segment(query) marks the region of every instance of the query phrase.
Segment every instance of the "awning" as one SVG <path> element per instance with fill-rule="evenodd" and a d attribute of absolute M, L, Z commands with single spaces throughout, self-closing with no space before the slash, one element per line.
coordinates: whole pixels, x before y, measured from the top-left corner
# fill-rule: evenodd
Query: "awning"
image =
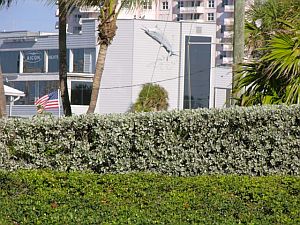
<path fill-rule="evenodd" d="M 14 96 L 18 97 L 25 96 L 25 93 L 21 91 L 8 86 L 4 85 L 4 91 L 6 96 Z"/>

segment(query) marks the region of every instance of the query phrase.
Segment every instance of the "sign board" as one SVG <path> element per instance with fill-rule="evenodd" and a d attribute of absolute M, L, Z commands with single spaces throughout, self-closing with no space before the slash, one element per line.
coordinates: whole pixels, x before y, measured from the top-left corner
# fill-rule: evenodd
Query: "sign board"
<path fill-rule="evenodd" d="M 43 60 L 43 52 L 41 51 L 33 51 L 31 52 L 26 52 L 24 56 L 24 61 L 28 63 L 33 63 L 31 64 L 37 63 Z"/>

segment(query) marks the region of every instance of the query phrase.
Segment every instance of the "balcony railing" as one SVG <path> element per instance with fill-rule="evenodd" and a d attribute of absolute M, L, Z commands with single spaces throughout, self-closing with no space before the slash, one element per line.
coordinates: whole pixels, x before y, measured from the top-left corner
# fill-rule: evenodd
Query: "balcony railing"
<path fill-rule="evenodd" d="M 197 6 L 199 7 L 180 7 L 178 10 L 178 11 L 180 14 L 191 13 L 203 13 L 205 12 L 205 8 L 201 6 Z"/>
<path fill-rule="evenodd" d="M 233 31 L 224 31 L 223 35 L 225 39 L 226 38 L 233 38 Z"/>
<path fill-rule="evenodd" d="M 224 25 L 229 26 L 233 26 L 234 22 L 234 19 L 232 18 L 225 18 L 224 21 Z"/>
<path fill-rule="evenodd" d="M 224 8 L 224 12 L 230 13 L 234 12 L 234 5 L 225 5 Z"/>
<path fill-rule="evenodd" d="M 223 57 L 223 64 L 232 64 L 233 62 L 233 58 L 231 57 Z"/>
<path fill-rule="evenodd" d="M 82 7 L 78 10 L 82 13 L 87 13 L 98 12 L 99 10 L 99 8 L 97 7 Z"/>
<path fill-rule="evenodd" d="M 223 47 L 223 51 L 233 51 L 233 45 L 231 44 L 224 44 Z"/>

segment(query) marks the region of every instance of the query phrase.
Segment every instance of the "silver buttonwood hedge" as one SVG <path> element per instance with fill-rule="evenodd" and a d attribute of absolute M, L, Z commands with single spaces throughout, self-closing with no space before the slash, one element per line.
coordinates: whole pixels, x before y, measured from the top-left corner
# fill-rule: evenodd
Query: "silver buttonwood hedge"
<path fill-rule="evenodd" d="M 20 168 L 47 168 L 64 171 L 77 170 L 90 170 L 100 173 L 123 173 L 141 171 L 155 172 L 172 175 L 189 176 L 204 174 L 236 174 L 259 175 L 282 174 L 300 175 L 300 106 L 270 106 L 266 107 L 232 108 L 228 109 L 205 109 L 150 113 L 129 114 L 104 116 L 94 115 L 74 116 L 70 118 L 55 118 L 9 119 L 1 121 L 0 134 L 0 169 L 13 170 Z"/>

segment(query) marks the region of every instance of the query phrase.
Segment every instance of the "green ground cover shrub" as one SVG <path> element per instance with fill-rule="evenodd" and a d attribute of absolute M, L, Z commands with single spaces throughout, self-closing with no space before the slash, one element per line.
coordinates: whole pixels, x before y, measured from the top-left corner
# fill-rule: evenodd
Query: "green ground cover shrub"
<path fill-rule="evenodd" d="M 48 168 L 65 171 L 82 170 L 91 170 L 98 173 L 149 172 L 157 172 L 170 175 L 191 176 L 202 174 L 235 174 L 258 175 L 283 174 L 300 175 L 300 106 L 274 106 L 270 107 L 253 107 L 245 108 L 189 110 L 154 113 L 144 113 L 106 116 L 92 115 L 77 116 L 59 119 L 51 118 L 35 118 L 30 120 L 10 119 L 1 121 L 0 132 L 0 169 L 12 170 L 20 168 Z"/>
<path fill-rule="evenodd" d="M 150 173 L 135 173 L 112 175 L 104 175 L 74 172 L 70 173 L 38 170 L 32 171 L 0 172 L 0 221 L 2 225 L 19 224 L 83 224 L 190 224 L 203 224 L 208 225 L 213 224 L 232 225 L 239 224 L 266 225 L 273 224 L 296 225 L 300 224 L 300 177 L 278 176 L 255 177 L 234 175 L 224 176 L 174 177 Z"/>

